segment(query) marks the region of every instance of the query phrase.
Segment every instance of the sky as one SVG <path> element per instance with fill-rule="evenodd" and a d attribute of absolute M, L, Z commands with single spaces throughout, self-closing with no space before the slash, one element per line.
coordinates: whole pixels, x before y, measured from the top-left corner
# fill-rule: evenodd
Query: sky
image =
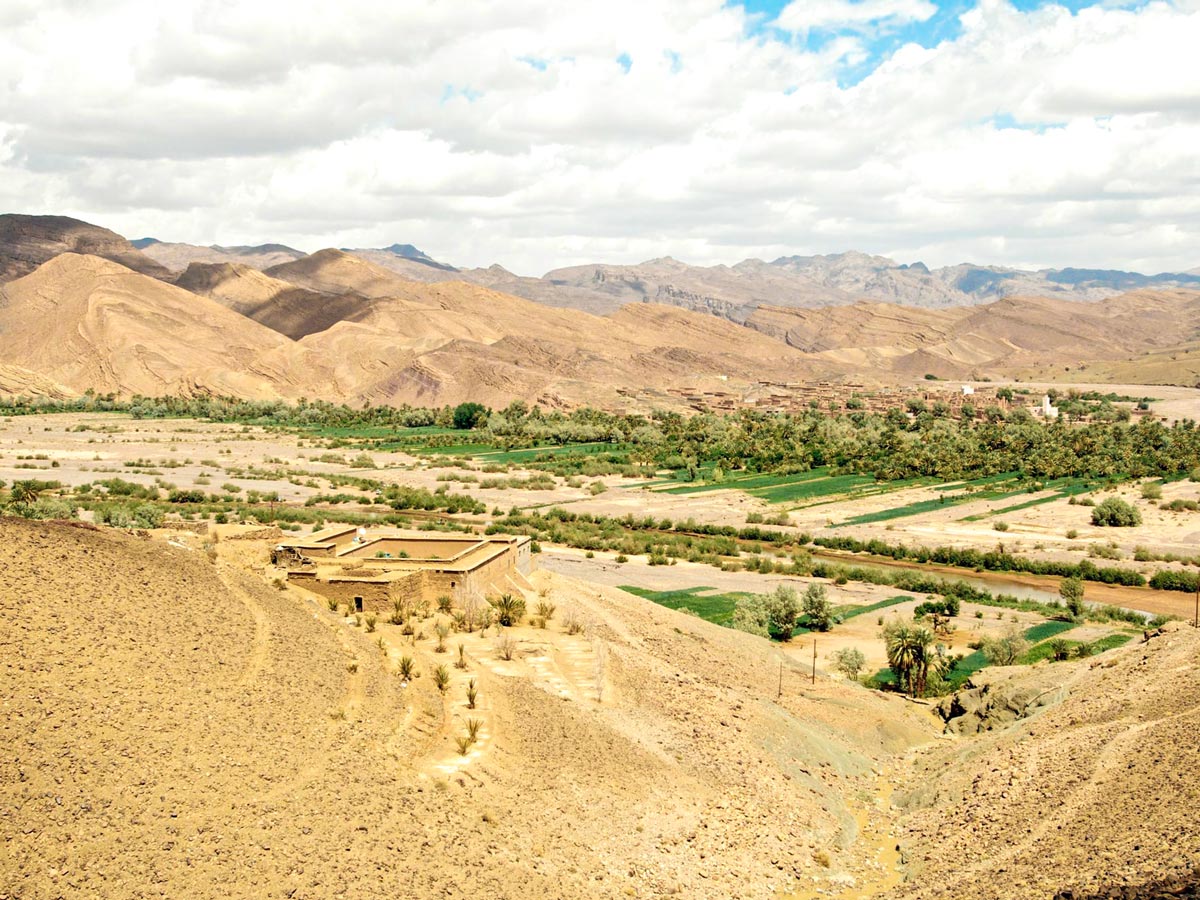
<path fill-rule="evenodd" d="M 630 263 L 668 255 L 697 265 L 856 250 L 939 266 L 966 262 L 1036 268 L 1072 266 L 1175 272 L 1200 267 L 1200 1 L 1134 3 L 1020 0 L 444 0 L 373 2 L 177 0 L 0 0 L 0 211 L 71 215 L 138 237 L 206 244 L 286 243 L 304 250 L 413 243 L 437 259 L 463 266 L 501 265 L 523 275 L 588 262 Z"/>

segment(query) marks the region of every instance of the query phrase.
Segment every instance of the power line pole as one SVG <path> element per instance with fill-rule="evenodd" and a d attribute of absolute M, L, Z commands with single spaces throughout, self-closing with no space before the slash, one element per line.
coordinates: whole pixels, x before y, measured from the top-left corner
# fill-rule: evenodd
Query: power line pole
<path fill-rule="evenodd" d="M 779 663 L 779 683 L 778 687 L 777 700 L 781 699 L 782 695 L 783 669 L 783 660 L 781 659 Z"/>
<path fill-rule="evenodd" d="M 815 686 L 815 681 L 817 657 L 817 642 L 814 637 L 813 646 L 813 651 L 812 674 L 811 682 Z"/>

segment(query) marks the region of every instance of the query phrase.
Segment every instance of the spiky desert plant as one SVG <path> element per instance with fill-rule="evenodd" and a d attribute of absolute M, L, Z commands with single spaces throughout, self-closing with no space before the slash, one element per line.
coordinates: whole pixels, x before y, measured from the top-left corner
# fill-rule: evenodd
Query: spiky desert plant
<path fill-rule="evenodd" d="M 455 738 L 456 746 L 460 755 L 465 757 L 468 753 L 470 748 L 474 742 L 472 738 L 466 734 Z"/>
<path fill-rule="evenodd" d="M 443 665 L 439 665 L 433 671 L 433 676 L 435 685 L 440 692 L 444 693 L 447 689 L 450 683 L 451 677 L 449 670 Z"/>
<path fill-rule="evenodd" d="M 465 670 L 467 667 L 467 661 L 465 653 L 465 645 L 460 643 L 458 646 L 458 653 L 455 665 L 457 668 Z"/>
<path fill-rule="evenodd" d="M 415 663 L 412 657 L 405 655 L 400 658 L 398 665 L 398 673 L 403 681 L 411 681 L 415 676 Z"/>
<path fill-rule="evenodd" d="M 555 604 L 545 600 L 538 602 L 536 609 L 536 615 L 548 623 L 553 617 L 556 610 Z"/>
<path fill-rule="evenodd" d="M 472 742 L 476 742 L 478 740 L 478 736 L 483 724 L 482 720 L 471 718 L 466 719 L 467 734 Z"/>
<path fill-rule="evenodd" d="M 509 627 L 520 623 L 525 614 L 525 603 L 523 599 L 511 593 L 507 593 L 490 601 L 494 608 L 497 621 L 504 627 Z"/>
<path fill-rule="evenodd" d="M 469 680 L 466 691 L 467 705 L 469 709 L 476 709 L 477 693 L 476 680 L 473 678 Z"/>
<path fill-rule="evenodd" d="M 437 610 L 442 613 L 449 614 L 452 608 L 452 598 L 448 595 L 442 595 L 437 598 L 436 602 Z"/>
<path fill-rule="evenodd" d="M 439 622 L 435 627 L 435 633 L 437 637 L 437 644 L 434 649 L 438 653 L 442 653 L 446 651 L 445 640 L 449 633 L 449 627 Z"/>
<path fill-rule="evenodd" d="M 403 598 L 396 597 L 392 599 L 392 611 L 390 619 L 391 623 L 397 625 L 402 624 L 408 620 L 408 610 L 407 605 Z"/>
<path fill-rule="evenodd" d="M 369 634 L 376 630 L 377 616 L 374 614 L 367 614 L 365 618 L 366 624 L 366 630 Z"/>
<path fill-rule="evenodd" d="M 482 637 L 492 624 L 493 620 L 493 612 L 490 606 L 482 608 L 479 612 L 477 618 Z"/>
<path fill-rule="evenodd" d="M 494 646 L 497 653 L 500 658 L 506 661 L 511 661 L 516 653 L 517 643 L 511 636 L 506 633 L 502 633 L 496 640 Z"/>
<path fill-rule="evenodd" d="M 327 598 L 327 606 L 330 612 L 337 612 L 339 608 L 339 604 L 337 600 L 333 598 Z"/>

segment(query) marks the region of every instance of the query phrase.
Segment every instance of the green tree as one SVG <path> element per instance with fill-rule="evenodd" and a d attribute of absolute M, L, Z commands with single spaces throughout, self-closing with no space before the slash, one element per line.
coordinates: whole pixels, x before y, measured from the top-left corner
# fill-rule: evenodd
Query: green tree
<path fill-rule="evenodd" d="M 805 593 L 803 599 L 803 613 L 809 627 L 814 630 L 823 632 L 829 630 L 833 624 L 833 617 L 832 606 L 828 598 L 825 586 L 820 584 L 810 584 Z"/>
<path fill-rule="evenodd" d="M 1029 644 L 1019 627 L 1011 626 L 1002 636 L 984 638 L 981 647 L 982 652 L 991 664 L 999 666 L 1013 665 L 1029 650 Z"/>
<path fill-rule="evenodd" d="M 933 633 L 923 627 L 894 620 L 883 627 L 883 637 L 889 665 L 896 676 L 899 686 L 913 697 L 924 695 L 930 672 L 930 666 L 935 653 L 933 649 L 934 639 Z"/>
<path fill-rule="evenodd" d="M 833 654 L 835 668 L 851 680 L 856 680 L 866 662 L 865 656 L 862 651 L 857 648 L 850 647 L 840 649 Z"/>
<path fill-rule="evenodd" d="M 456 429 L 465 430 L 473 429 L 486 422 L 488 411 L 482 404 L 474 402 L 464 402 L 456 407 L 453 412 L 453 424 Z"/>
<path fill-rule="evenodd" d="M 1084 609 L 1084 584 L 1081 578 L 1074 577 L 1064 579 L 1060 584 L 1059 593 L 1072 617 L 1077 619 L 1082 616 Z"/>

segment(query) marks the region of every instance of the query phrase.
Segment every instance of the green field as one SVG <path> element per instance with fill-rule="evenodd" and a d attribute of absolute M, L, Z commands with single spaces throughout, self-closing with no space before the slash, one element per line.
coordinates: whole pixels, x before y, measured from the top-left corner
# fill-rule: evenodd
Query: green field
<path fill-rule="evenodd" d="M 703 586 L 667 591 L 655 591 L 635 586 L 622 585 L 620 589 L 672 609 L 688 608 L 702 618 L 715 624 L 726 626 L 730 624 L 738 599 L 749 595 L 742 592 L 706 594 L 700 597 L 701 592 L 713 591 L 713 588 Z"/>
<path fill-rule="evenodd" d="M 836 608 L 834 613 L 844 620 L 906 602 L 917 599 L 908 595 L 898 595 L 891 598 L 868 605 L 856 606 L 845 606 Z"/>
<path fill-rule="evenodd" d="M 928 478 L 915 478 L 880 483 L 871 475 L 852 474 L 831 475 L 829 467 L 819 467 L 806 472 L 783 475 L 755 473 L 731 474 L 719 482 L 709 481 L 680 484 L 674 481 L 659 482 L 661 492 L 681 495 L 722 490 L 738 490 L 773 504 L 789 504 L 794 506 L 813 505 L 811 501 L 824 501 L 828 498 L 855 498 L 885 493 L 930 483 Z"/>

